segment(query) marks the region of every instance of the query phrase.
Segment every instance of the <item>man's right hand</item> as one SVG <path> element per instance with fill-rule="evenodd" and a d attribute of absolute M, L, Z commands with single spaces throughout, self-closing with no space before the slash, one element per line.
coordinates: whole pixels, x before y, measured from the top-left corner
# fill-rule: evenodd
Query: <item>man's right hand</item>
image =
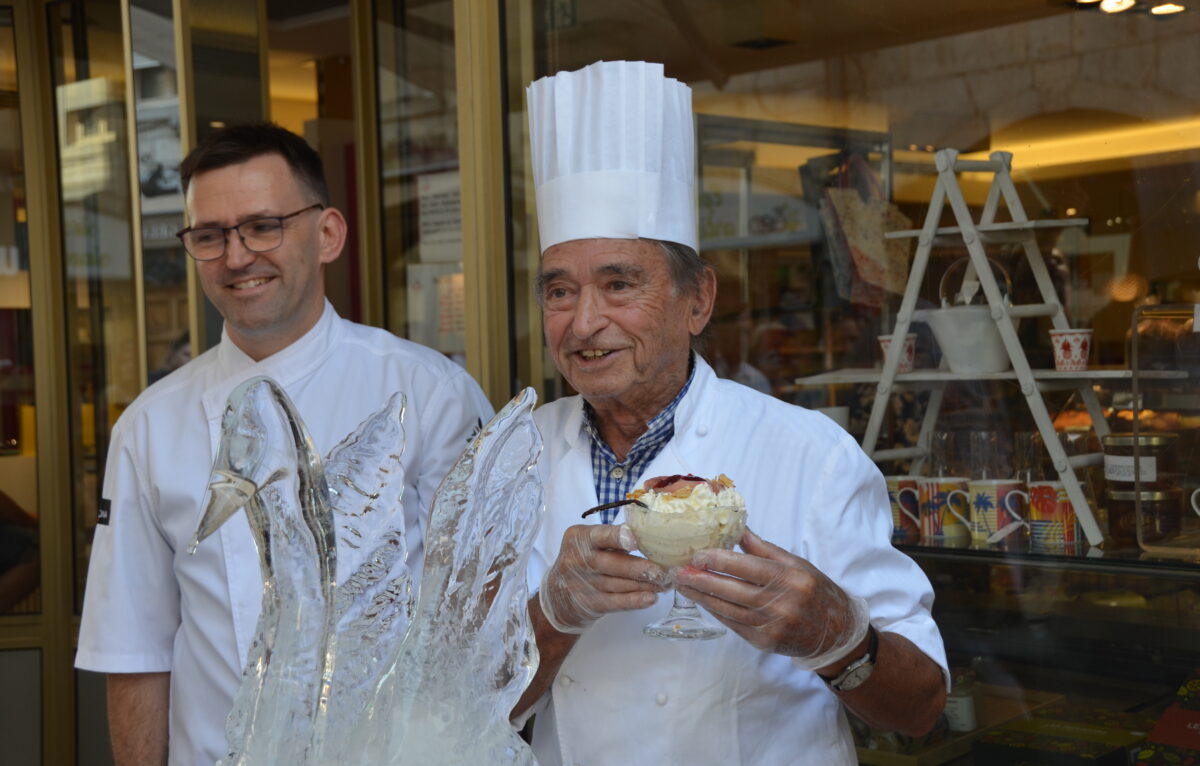
<path fill-rule="evenodd" d="M 579 525 L 568 528 L 564 534 L 558 557 L 543 579 L 539 594 L 542 610 L 552 626 L 560 632 L 580 634 L 601 615 L 611 612 L 636 610 L 654 605 L 658 593 L 671 587 L 667 571 L 650 561 L 628 554 L 637 547 L 633 535 L 625 525 Z"/>

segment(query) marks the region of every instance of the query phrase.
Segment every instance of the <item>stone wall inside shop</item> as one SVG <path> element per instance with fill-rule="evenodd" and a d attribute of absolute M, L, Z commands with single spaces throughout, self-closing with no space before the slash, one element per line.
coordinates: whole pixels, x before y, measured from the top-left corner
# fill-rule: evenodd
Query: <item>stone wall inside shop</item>
<path fill-rule="evenodd" d="M 1187 74 L 1200 71 L 1199 14 L 1183 14 L 1165 21 L 1143 16 L 1118 17 L 1095 12 L 1072 12 L 1040 19 L 736 76 L 720 90 L 706 83 L 697 86 L 697 110 L 797 122 L 891 131 L 894 146 L 977 147 L 984 139 L 1026 118 L 1074 109 L 1107 112 L 1140 120 L 1167 120 L 1194 115 L 1194 106 L 1200 98 L 1200 78 Z"/>

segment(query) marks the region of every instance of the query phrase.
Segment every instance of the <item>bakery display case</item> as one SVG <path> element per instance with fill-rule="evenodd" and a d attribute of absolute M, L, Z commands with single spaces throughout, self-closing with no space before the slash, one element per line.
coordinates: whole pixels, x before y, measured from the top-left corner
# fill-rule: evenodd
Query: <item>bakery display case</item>
<path fill-rule="evenodd" d="M 1129 435 L 1105 450 L 1105 477 L 1108 482 L 1110 528 L 1122 534 L 1125 542 L 1132 540 L 1148 556 L 1179 558 L 1200 563 L 1200 393 L 1194 384 L 1200 372 L 1200 339 L 1196 319 L 1200 312 L 1200 304 L 1162 306 L 1148 305 L 1135 310 L 1130 336 L 1130 358 L 1134 373 L 1129 405 Z M 1186 373 L 1188 377 L 1164 379 L 1155 375 L 1165 370 Z"/>
<path fill-rule="evenodd" d="M 894 318 L 892 335 L 916 342 L 886 344 L 876 367 L 833 369 L 796 380 L 799 387 L 857 386 L 874 389 L 868 421 L 856 435 L 887 477 L 896 544 L 924 568 L 936 590 L 934 613 L 946 643 L 953 685 L 940 727 L 916 740 L 855 725 L 861 763 L 875 764 L 1133 763 L 1143 751 L 1161 759 L 1199 757 L 1157 728 L 1180 686 L 1200 667 L 1200 398 L 1194 387 L 1200 371 L 1200 340 L 1195 334 L 1196 306 L 1146 303 L 1136 308 L 1120 361 L 1092 349 L 1092 328 L 1081 325 L 1051 277 L 1051 255 L 1070 236 L 1046 232 L 1086 230 L 1090 222 L 1076 219 L 1029 220 L 1012 182 L 1010 154 L 964 162 L 951 150 L 935 153 L 938 182 L 922 228 L 888 233 L 887 237 L 916 239 L 909 280 Z M 898 394 L 921 391 L 920 407 L 905 441 L 888 425 Z M 960 175 L 994 173 L 993 187 L 981 208 L 971 211 L 957 185 Z M 932 254 L 941 249 L 958 258 L 926 280 Z M 909 329 L 924 323 L 932 332 L 914 336 Z"/>
<path fill-rule="evenodd" d="M 1081 534 L 1074 542 L 1052 546 L 1035 534 L 1049 508 L 1064 505 L 1054 478 L 1057 472 L 1041 433 L 1016 413 L 1012 381 L 998 377 L 988 382 L 948 380 L 946 407 L 930 433 L 924 466 L 881 461 L 892 496 L 897 545 L 926 571 L 937 593 L 933 613 L 943 634 L 952 671 L 953 688 L 942 725 L 924 739 L 912 740 L 858 726 L 860 761 L 867 764 L 1182 763 L 1200 756 L 1200 712 L 1178 706 L 1200 663 L 1200 502 L 1200 463 L 1197 452 L 1200 399 L 1195 392 L 1200 342 L 1194 333 L 1195 305 L 1139 307 L 1128 338 L 1129 367 L 1091 379 L 1102 428 L 1078 397 L 1048 392 L 1054 441 L 1071 463 L 1102 538 L 1094 545 Z M 957 534 L 932 535 L 925 524 L 915 536 L 909 514 L 924 521 L 937 501 L 935 492 L 920 490 L 935 480 L 957 482 L 962 505 L 946 507 L 964 517 Z M 986 396 L 960 395 L 954 387 L 986 387 Z M 958 709 L 966 703 L 974 712 L 963 725 Z"/>

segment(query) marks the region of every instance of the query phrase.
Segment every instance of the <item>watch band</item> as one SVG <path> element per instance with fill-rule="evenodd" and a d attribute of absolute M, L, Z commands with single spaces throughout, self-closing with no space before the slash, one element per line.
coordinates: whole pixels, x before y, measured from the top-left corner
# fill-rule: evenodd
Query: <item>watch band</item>
<path fill-rule="evenodd" d="M 837 676 L 829 677 L 818 674 L 834 691 L 846 691 L 856 688 L 867 680 L 874 668 L 878 647 L 878 635 L 873 626 L 868 624 L 868 647 L 866 653 L 850 663 Z"/>

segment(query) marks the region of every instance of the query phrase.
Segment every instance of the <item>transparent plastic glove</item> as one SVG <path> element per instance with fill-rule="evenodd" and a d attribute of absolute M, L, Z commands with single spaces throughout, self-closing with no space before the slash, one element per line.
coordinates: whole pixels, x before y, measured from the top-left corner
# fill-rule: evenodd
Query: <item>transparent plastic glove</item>
<path fill-rule="evenodd" d="M 579 525 L 568 528 L 564 535 L 558 557 L 543 578 L 539 592 L 539 600 L 543 613 L 554 628 L 563 633 L 581 634 L 601 615 L 611 612 L 635 610 L 650 607 L 657 601 L 657 594 L 670 586 L 667 571 L 643 558 L 629 555 L 636 547 L 635 537 L 626 525 Z"/>
<path fill-rule="evenodd" d="M 692 558 L 692 565 L 675 573 L 680 591 L 704 607 L 715 617 L 755 647 L 765 651 L 792 657 L 799 667 L 815 670 L 840 661 L 863 640 L 868 628 L 869 614 L 866 601 L 847 593 L 807 561 L 763 540 L 748 529 L 740 543 L 744 553 L 715 549 L 700 551 Z"/>

